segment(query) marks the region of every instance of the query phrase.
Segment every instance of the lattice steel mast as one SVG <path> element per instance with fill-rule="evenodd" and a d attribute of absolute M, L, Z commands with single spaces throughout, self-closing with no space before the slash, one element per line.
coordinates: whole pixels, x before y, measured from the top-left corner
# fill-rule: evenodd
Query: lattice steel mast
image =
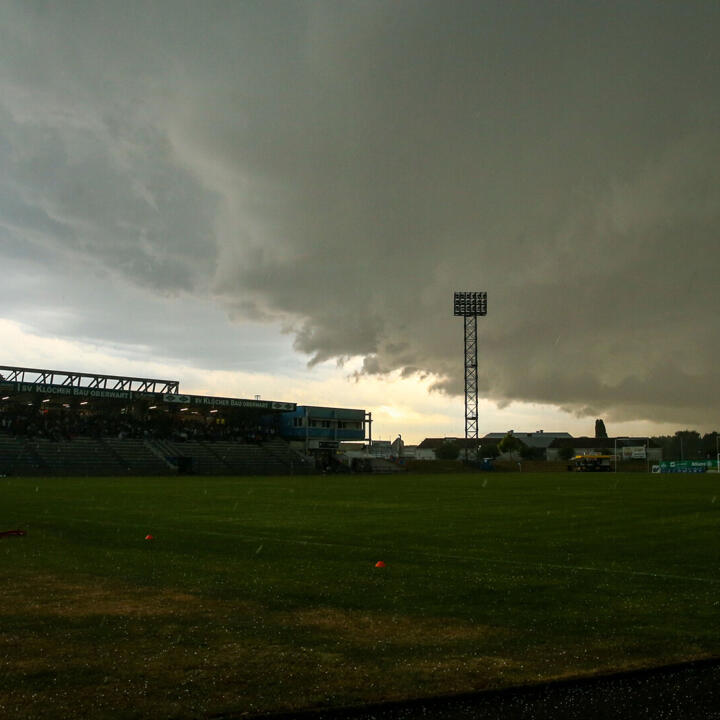
<path fill-rule="evenodd" d="M 477 353 L 477 317 L 487 315 L 487 292 L 454 292 L 454 316 L 463 316 L 464 324 L 464 367 L 465 389 L 465 459 L 468 460 L 468 451 L 471 439 L 476 441 L 474 444 L 477 449 L 478 431 L 478 391 L 477 370 L 478 366 Z"/>

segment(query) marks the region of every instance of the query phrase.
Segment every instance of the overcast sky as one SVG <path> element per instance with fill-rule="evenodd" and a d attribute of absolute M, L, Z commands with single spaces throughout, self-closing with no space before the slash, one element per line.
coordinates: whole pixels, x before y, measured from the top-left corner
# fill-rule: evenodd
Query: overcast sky
<path fill-rule="evenodd" d="M 595 417 L 604 417 L 610 434 L 720 428 L 715 396 L 720 385 L 720 4 L 715 2 L 387 1 L 129 2 L 53 3 L 1 0 L 0 13 L 0 364 L 178 377 L 183 390 L 367 408 L 375 413 L 379 435 L 412 439 L 464 433 L 462 322 L 451 314 L 454 289 L 488 291 L 489 315 L 479 320 L 481 430 L 562 430 L 592 435 Z"/>

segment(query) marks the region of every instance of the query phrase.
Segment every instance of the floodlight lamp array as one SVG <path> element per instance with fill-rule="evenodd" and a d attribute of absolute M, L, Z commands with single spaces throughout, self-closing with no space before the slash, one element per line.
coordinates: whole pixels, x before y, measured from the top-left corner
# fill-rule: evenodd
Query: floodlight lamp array
<path fill-rule="evenodd" d="M 454 316 L 462 316 L 466 317 L 479 316 L 485 316 L 487 313 L 487 292 L 481 291 L 477 292 L 473 291 L 461 291 L 454 293 Z"/>

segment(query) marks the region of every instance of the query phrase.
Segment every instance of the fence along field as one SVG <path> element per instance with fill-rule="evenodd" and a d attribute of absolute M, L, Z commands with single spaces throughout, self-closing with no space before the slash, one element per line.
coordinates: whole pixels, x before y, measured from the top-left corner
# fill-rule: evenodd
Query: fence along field
<path fill-rule="evenodd" d="M 0 538 L 4 600 L 0 607 L 0 716 L 10 718 L 71 717 L 195 716 L 226 711 L 262 712 L 445 694 L 645 666 L 716 655 L 720 646 L 720 542 L 717 531 L 720 509 L 718 478 L 706 475 L 505 474 L 379 477 L 0 479 L 2 529 L 22 528 L 27 536 Z"/>

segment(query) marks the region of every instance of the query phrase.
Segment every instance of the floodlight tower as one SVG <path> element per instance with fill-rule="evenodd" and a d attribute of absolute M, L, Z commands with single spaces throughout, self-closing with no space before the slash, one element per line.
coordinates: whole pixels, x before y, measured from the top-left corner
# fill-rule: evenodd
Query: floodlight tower
<path fill-rule="evenodd" d="M 487 315 L 487 292 L 457 291 L 454 294 L 454 316 L 461 316 L 464 320 L 464 362 L 465 384 L 465 460 L 468 461 L 468 447 L 470 439 L 478 440 L 478 396 L 477 373 L 477 317 Z"/>

